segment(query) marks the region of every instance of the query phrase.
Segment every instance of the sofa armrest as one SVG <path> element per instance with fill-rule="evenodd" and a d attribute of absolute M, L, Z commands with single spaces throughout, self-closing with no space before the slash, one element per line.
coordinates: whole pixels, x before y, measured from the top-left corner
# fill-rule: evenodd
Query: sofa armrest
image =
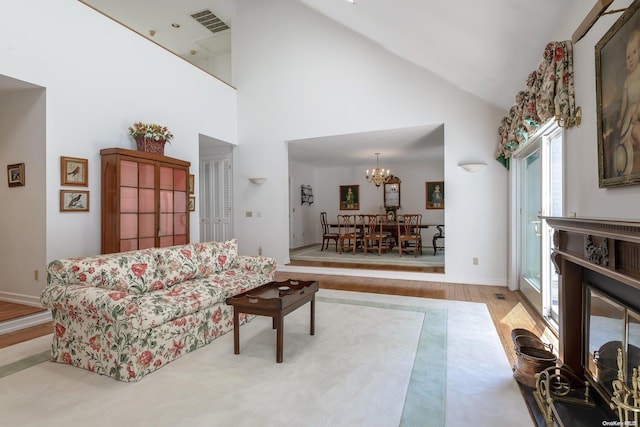
<path fill-rule="evenodd" d="M 271 280 L 276 269 L 276 262 L 275 258 L 261 256 L 257 256 L 237 255 L 237 268 L 243 270 L 247 270 L 262 274 L 266 276 L 270 280 Z"/>
<path fill-rule="evenodd" d="M 55 311 L 60 310 L 72 313 L 80 313 L 103 318 L 108 321 L 118 321 L 135 318 L 138 312 L 138 296 L 124 292 L 85 285 L 66 285 L 50 284 L 43 290 L 40 300 L 43 306 Z"/>

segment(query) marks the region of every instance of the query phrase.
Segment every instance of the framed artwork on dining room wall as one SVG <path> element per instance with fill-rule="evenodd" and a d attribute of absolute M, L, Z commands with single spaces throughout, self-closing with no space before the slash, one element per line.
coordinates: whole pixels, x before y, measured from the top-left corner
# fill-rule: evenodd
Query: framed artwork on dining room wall
<path fill-rule="evenodd" d="M 595 45 L 596 77 L 598 159 L 599 188 L 635 184 L 640 184 L 640 12 L 640 1 L 635 1 Z"/>
<path fill-rule="evenodd" d="M 88 186 L 88 159 L 61 156 L 61 185 L 66 186 Z"/>
<path fill-rule="evenodd" d="M 425 182 L 426 200 L 426 209 L 444 209 L 445 205 L 444 181 L 433 181 L 431 182 Z"/>
<path fill-rule="evenodd" d="M 304 205 L 306 202 L 309 207 L 314 202 L 314 198 L 313 194 L 312 187 L 311 185 L 303 185 L 305 184 L 301 185 L 301 205 Z"/>
<path fill-rule="evenodd" d="M 339 210 L 359 210 L 359 185 L 340 185 L 339 197 Z"/>

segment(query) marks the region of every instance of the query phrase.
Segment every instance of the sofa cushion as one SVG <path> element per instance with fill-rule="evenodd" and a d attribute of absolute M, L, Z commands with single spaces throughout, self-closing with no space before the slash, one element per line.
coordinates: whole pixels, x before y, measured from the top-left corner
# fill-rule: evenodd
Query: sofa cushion
<path fill-rule="evenodd" d="M 250 270 L 233 269 L 213 274 L 208 277 L 222 293 L 225 299 L 228 297 L 233 296 L 251 289 L 253 289 L 266 283 L 265 279 L 265 275 Z"/>
<path fill-rule="evenodd" d="M 60 263 L 48 269 L 48 274 L 58 274 L 57 282 L 70 284 L 89 285 L 134 294 L 138 294 L 165 287 L 158 279 L 156 272 L 156 262 L 151 249 L 143 250 L 68 259 L 57 261 Z"/>
<path fill-rule="evenodd" d="M 208 242 L 194 243 L 193 246 L 198 257 L 202 276 L 208 276 L 215 273 L 219 273 L 237 267 L 237 260 L 238 252 L 236 239 L 223 242 Z"/>
<path fill-rule="evenodd" d="M 159 277 L 164 284 L 168 288 L 178 283 L 190 280 L 199 277 L 203 277 L 197 267 L 198 262 L 193 246 L 189 245 L 181 245 L 154 249 L 155 258 Z"/>
<path fill-rule="evenodd" d="M 156 327 L 194 313 L 224 301 L 228 293 L 209 278 L 198 278 L 176 284 L 169 289 L 152 292 L 136 297 L 139 310 L 137 314 L 140 322 L 139 326 L 142 330 Z"/>

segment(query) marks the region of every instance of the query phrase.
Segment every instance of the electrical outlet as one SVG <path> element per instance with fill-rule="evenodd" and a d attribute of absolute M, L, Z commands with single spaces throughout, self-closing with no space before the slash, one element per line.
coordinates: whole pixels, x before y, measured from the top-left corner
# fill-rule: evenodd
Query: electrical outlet
<path fill-rule="evenodd" d="M 253 212 L 251 211 L 246 211 L 245 214 L 246 217 L 249 218 L 253 217 Z"/>
<path fill-rule="evenodd" d="M 39 281 L 39 272 L 40 271 L 36 270 L 34 272 L 34 277 L 35 281 Z"/>
<path fill-rule="evenodd" d="M 473 265 L 478 265 L 478 257 L 473 257 Z"/>

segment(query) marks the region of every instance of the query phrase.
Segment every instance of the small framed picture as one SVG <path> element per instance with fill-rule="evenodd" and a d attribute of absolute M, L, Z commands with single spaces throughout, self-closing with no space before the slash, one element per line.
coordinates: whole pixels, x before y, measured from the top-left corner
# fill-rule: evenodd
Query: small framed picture
<path fill-rule="evenodd" d="M 89 191 L 64 190 L 60 190 L 60 212 L 73 212 L 89 211 Z"/>
<path fill-rule="evenodd" d="M 425 182 L 426 194 L 426 209 L 444 209 L 445 205 L 444 181 L 436 181 L 434 182 Z"/>
<path fill-rule="evenodd" d="M 339 205 L 339 210 L 359 210 L 359 185 L 340 185 L 339 196 L 340 194 Z"/>
<path fill-rule="evenodd" d="M 190 196 L 189 199 L 188 206 L 188 210 L 191 211 L 195 211 L 195 196 Z"/>
<path fill-rule="evenodd" d="M 67 157 L 61 156 L 61 185 L 66 186 L 88 186 L 88 160 L 86 159 Z"/>
<path fill-rule="evenodd" d="M 11 187 L 21 186 L 25 186 L 25 163 L 21 163 L 17 164 L 7 165 L 8 179 L 8 186 Z"/>
<path fill-rule="evenodd" d="M 194 194 L 195 182 L 195 176 L 192 174 L 189 175 L 188 184 L 188 193 L 190 194 Z"/>

